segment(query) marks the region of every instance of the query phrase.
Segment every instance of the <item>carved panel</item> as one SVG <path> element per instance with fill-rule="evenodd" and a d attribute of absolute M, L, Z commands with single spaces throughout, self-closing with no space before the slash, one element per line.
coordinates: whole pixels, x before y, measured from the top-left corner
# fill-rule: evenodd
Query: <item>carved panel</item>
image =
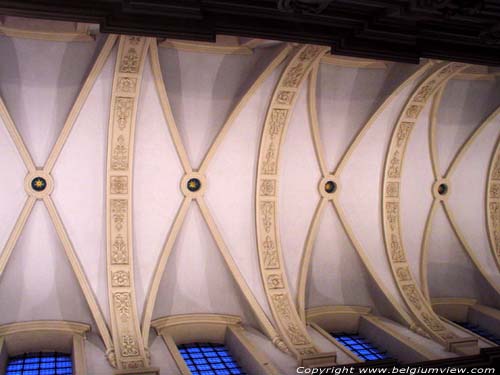
<path fill-rule="evenodd" d="M 278 233 L 277 206 L 277 192 L 279 173 L 279 158 L 281 146 L 293 106 L 297 97 L 297 90 L 300 86 L 313 66 L 328 49 L 317 46 L 302 46 L 298 50 L 284 71 L 275 89 L 267 114 L 262 134 L 258 164 L 258 176 L 256 184 L 256 211 L 258 251 L 261 272 L 265 290 L 272 312 L 277 324 L 279 332 L 288 348 L 297 357 L 314 354 L 318 352 L 309 337 L 303 323 L 298 315 L 293 302 L 284 270 L 282 255 Z"/>
<path fill-rule="evenodd" d="M 118 79 L 116 88 L 119 93 L 120 91 L 120 94 L 135 93 L 137 86 L 137 78 L 127 77 L 120 77 Z"/>
<path fill-rule="evenodd" d="M 149 364 L 139 328 L 138 315 L 136 309 L 132 261 L 133 257 L 132 248 L 131 211 L 132 153 L 138 92 L 146 53 L 149 45 L 149 39 L 135 36 L 120 36 L 113 86 L 109 124 L 108 150 L 107 189 L 108 285 L 110 305 L 112 334 L 115 349 L 114 353 L 116 366 L 121 369 L 143 368 Z"/>
<path fill-rule="evenodd" d="M 128 177 L 126 176 L 111 176 L 110 181 L 110 188 L 111 194 L 127 194 L 128 192 Z"/>
<path fill-rule="evenodd" d="M 277 104 L 287 105 L 291 105 L 291 103 L 294 97 L 295 93 L 294 91 L 286 90 L 282 90 L 277 94 L 276 101 Z"/>
<path fill-rule="evenodd" d="M 447 340 L 457 337 L 454 333 L 447 330 L 433 311 L 428 301 L 424 298 L 409 269 L 405 250 L 401 234 L 400 221 L 400 203 L 399 188 L 405 152 L 412 131 L 422 110 L 428 101 L 440 87 L 455 74 L 466 68 L 466 64 L 457 63 L 442 64 L 436 67 L 434 72 L 422 83 L 416 89 L 403 109 L 396 124 L 387 153 L 383 184 L 383 190 L 382 203 L 384 236 L 387 254 L 393 274 L 394 279 L 408 307 L 417 321 L 424 330 L 444 346 Z"/>
<path fill-rule="evenodd" d="M 265 196 L 273 196 L 275 195 L 276 187 L 276 181 L 274 180 L 265 179 L 261 181 L 260 190 L 260 195 Z"/>

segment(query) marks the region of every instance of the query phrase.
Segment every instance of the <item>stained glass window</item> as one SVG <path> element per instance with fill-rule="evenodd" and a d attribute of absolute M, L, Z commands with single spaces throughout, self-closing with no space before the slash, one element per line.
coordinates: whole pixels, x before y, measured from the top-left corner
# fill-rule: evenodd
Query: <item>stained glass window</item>
<path fill-rule="evenodd" d="M 367 340 L 361 336 L 354 334 L 347 334 L 342 332 L 340 333 L 331 333 L 332 336 L 344 346 L 352 352 L 355 353 L 358 357 L 367 361 L 386 359 L 390 359 L 391 358 L 386 352 L 381 350 L 373 345 Z"/>
<path fill-rule="evenodd" d="M 457 324 L 477 334 L 498 345 L 500 345 L 500 337 L 497 336 L 491 333 L 487 330 L 478 325 L 473 324 L 468 322 L 454 322 Z"/>
<path fill-rule="evenodd" d="M 6 371 L 6 375 L 73 375 L 71 355 L 51 352 L 41 352 L 39 353 L 25 353 L 25 354 L 9 358 Z"/>
<path fill-rule="evenodd" d="M 246 375 L 245 372 L 233 358 L 225 345 L 208 343 L 193 343 L 191 344 L 179 345 L 178 348 L 187 366 L 193 375 Z"/>

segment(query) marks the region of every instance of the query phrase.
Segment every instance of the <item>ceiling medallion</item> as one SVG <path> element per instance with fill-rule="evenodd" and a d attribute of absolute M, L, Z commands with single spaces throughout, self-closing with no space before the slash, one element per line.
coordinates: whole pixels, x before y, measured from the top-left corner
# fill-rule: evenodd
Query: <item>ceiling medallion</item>
<path fill-rule="evenodd" d="M 24 179 L 24 184 L 25 190 L 28 195 L 33 197 L 37 199 L 42 199 L 49 196 L 53 192 L 54 183 L 52 178 L 50 174 L 43 170 L 34 170 L 26 175 Z"/>
<path fill-rule="evenodd" d="M 307 14 L 305 13 L 314 14 L 318 14 L 327 8 L 330 3 L 335 0 L 278 0 L 278 9 L 285 12 L 290 12 L 302 14 Z"/>
<path fill-rule="evenodd" d="M 321 196 L 329 200 L 333 200 L 338 193 L 340 186 L 339 182 L 337 177 L 333 175 L 328 175 L 323 177 L 320 181 L 318 186 L 318 190 Z"/>
<path fill-rule="evenodd" d="M 434 182 L 432 189 L 432 192 L 435 199 L 439 201 L 443 201 L 447 200 L 450 194 L 450 185 L 449 180 L 445 179 L 439 179 Z"/>
<path fill-rule="evenodd" d="M 47 183 L 45 179 L 43 177 L 39 177 L 39 176 L 32 179 L 31 184 L 32 189 L 38 192 L 44 191 L 47 186 Z"/>
<path fill-rule="evenodd" d="M 192 192 L 194 192 L 198 191 L 201 187 L 201 181 L 197 178 L 192 178 L 188 180 L 187 185 L 187 189 Z"/>
<path fill-rule="evenodd" d="M 205 176 L 195 171 L 193 171 L 184 175 L 180 183 L 180 188 L 184 196 L 194 198 L 203 196 L 207 185 Z"/>
<path fill-rule="evenodd" d="M 337 184 L 334 181 L 330 180 L 325 183 L 324 188 L 326 193 L 330 194 L 335 192 L 337 188 Z"/>
<path fill-rule="evenodd" d="M 443 183 L 438 186 L 438 194 L 442 195 L 446 195 L 448 191 L 448 185 L 444 183 Z"/>

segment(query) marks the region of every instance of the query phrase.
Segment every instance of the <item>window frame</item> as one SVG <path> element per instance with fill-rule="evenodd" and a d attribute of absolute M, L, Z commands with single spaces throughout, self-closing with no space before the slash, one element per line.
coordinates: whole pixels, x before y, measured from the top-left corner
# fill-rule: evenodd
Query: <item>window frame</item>
<path fill-rule="evenodd" d="M 459 325 L 454 321 L 462 321 L 481 326 L 487 328 L 488 324 L 486 324 L 485 320 L 489 320 L 494 322 L 500 327 L 500 311 L 484 305 L 478 304 L 477 299 L 467 298 L 456 298 L 450 297 L 448 298 L 434 298 L 431 300 L 432 306 L 435 311 L 444 322 L 469 335 L 476 338 L 482 342 L 495 347 L 499 345 L 478 334 Z M 491 333 L 500 336 L 500 331 Z M 472 316 L 474 319 L 470 320 Z"/>
<path fill-rule="evenodd" d="M 65 321 L 30 321 L 26 322 L 19 322 L 0 325 L 0 371 L 5 371 L 9 358 L 18 355 L 25 353 L 42 352 L 46 350 L 70 354 L 73 366 L 73 375 L 86 375 L 87 373 L 84 342 L 86 338 L 86 333 L 90 331 L 90 325 L 82 323 Z"/>
<path fill-rule="evenodd" d="M 212 314 L 188 314 L 184 315 L 175 315 L 156 319 L 152 321 L 152 326 L 156 331 L 158 336 L 162 337 L 179 370 L 182 375 L 192 375 L 176 345 L 193 343 L 197 342 L 202 343 L 209 343 L 224 344 L 230 350 L 233 357 L 246 372 L 273 375 L 278 375 L 279 372 L 263 352 L 257 349 L 247 336 L 240 317 L 232 315 Z"/>
<path fill-rule="evenodd" d="M 395 356 L 394 360 L 401 361 L 405 361 L 404 356 L 398 355 L 402 352 L 401 347 L 406 348 L 414 356 L 419 358 L 413 362 L 437 359 L 439 357 L 424 347 L 408 339 L 403 335 L 390 327 L 383 322 L 389 319 L 374 315 L 373 316 L 371 307 L 352 305 L 330 305 L 317 307 L 306 309 L 306 319 L 308 324 L 341 351 L 351 358 L 356 363 L 368 363 L 348 349 L 332 336 L 330 333 L 336 331 L 354 334 L 363 331 L 362 327 L 367 327 L 371 330 L 375 330 L 386 337 L 387 342 L 383 349 Z M 377 346 L 377 342 L 373 340 L 370 335 L 366 335 L 360 334 Z"/>

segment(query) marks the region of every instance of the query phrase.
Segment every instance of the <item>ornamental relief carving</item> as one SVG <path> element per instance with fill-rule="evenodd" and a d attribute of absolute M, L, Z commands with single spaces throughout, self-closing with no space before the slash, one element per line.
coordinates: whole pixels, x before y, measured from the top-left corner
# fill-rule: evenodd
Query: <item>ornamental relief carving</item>
<path fill-rule="evenodd" d="M 123 93 L 133 93 L 136 91 L 137 83 L 137 78 L 125 77 L 119 77 L 118 80 L 117 87 L 117 91 L 119 91 Z"/>
<path fill-rule="evenodd" d="M 414 305 L 416 309 L 420 310 L 422 307 L 420 295 L 419 295 L 415 286 L 413 285 L 405 285 L 402 287 L 403 291 L 410 302 Z"/>
<path fill-rule="evenodd" d="M 128 177 L 126 176 L 111 176 L 110 179 L 110 188 L 111 194 L 127 194 L 128 192 Z"/>
<path fill-rule="evenodd" d="M 288 124 L 290 114 L 297 96 L 296 90 L 302 83 L 312 67 L 327 50 L 327 48 L 315 46 L 305 46 L 300 48 L 285 68 L 275 90 L 267 113 L 261 138 L 258 164 L 258 174 L 256 184 L 256 205 L 257 239 L 261 273 L 266 294 L 282 338 L 294 355 L 313 354 L 317 353 L 316 349 L 311 343 L 304 326 L 292 302 L 286 277 L 282 269 L 281 253 L 280 244 L 277 238 L 279 231 L 276 215 L 276 201 L 278 181 L 278 163 L 282 138 Z"/>
<path fill-rule="evenodd" d="M 120 67 L 119 69 L 120 73 L 138 73 L 139 65 L 139 55 L 136 49 L 134 48 L 129 48 L 126 53 L 122 58 Z"/>
<path fill-rule="evenodd" d="M 264 229 L 266 233 L 270 233 L 273 223 L 275 212 L 275 203 L 266 201 L 267 202 L 261 202 L 261 218 L 263 226 Z"/>
<path fill-rule="evenodd" d="M 399 196 L 399 182 L 390 182 L 387 184 L 386 191 L 386 196 L 392 198 L 398 198 Z"/>
<path fill-rule="evenodd" d="M 265 174 L 272 175 L 277 173 L 277 154 L 273 140 L 272 139 L 269 143 L 262 166 L 263 172 Z"/>
<path fill-rule="evenodd" d="M 494 228 L 500 226 L 500 202 L 492 202 L 489 204 L 490 210 L 491 220 Z"/>
<path fill-rule="evenodd" d="M 390 249 L 391 259 L 392 261 L 397 263 L 406 262 L 405 252 L 404 251 L 402 247 L 400 237 L 397 235 L 393 233 L 391 236 Z"/>
<path fill-rule="evenodd" d="M 126 140 L 123 135 L 117 136 L 116 144 L 114 144 L 112 149 L 111 166 L 112 170 L 120 171 L 124 171 L 128 169 L 128 136 Z"/>
<path fill-rule="evenodd" d="M 320 47 L 312 45 L 308 45 L 303 51 L 299 53 L 299 60 L 305 62 L 309 62 L 316 58 L 321 49 Z"/>
<path fill-rule="evenodd" d="M 119 292 L 113 294 L 114 304 L 115 310 L 119 317 L 122 323 L 126 323 L 129 320 L 131 311 L 131 301 L 129 292 Z"/>
<path fill-rule="evenodd" d="M 307 345 L 311 343 L 305 336 L 302 330 L 298 325 L 293 322 L 290 304 L 287 296 L 283 294 L 276 294 L 271 297 L 276 310 L 285 323 L 287 336 L 288 336 L 294 345 Z"/>
<path fill-rule="evenodd" d="M 133 159 L 132 151 L 133 145 L 131 137 L 134 132 L 136 110 L 135 106 L 141 79 L 140 75 L 149 43 L 148 38 L 133 36 L 120 36 L 120 42 L 113 81 L 112 106 L 109 122 L 109 132 L 108 143 L 109 155 L 107 175 L 108 183 L 107 192 L 108 210 L 108 278 L 110 307 L 112 322 L 111 327 L 115 349 L 116 364 L 122 369 L 131 369 L 144 368 L 148 363 L 140 332 L 138 319 L 136 310 L 133 271 L 131 267 L 132 249 L 129 239 L 131 225 L 129 221 L 131 192 L 129 185 L 132 174 L 131 166 Z"/>
<path fill-rule="evenodd" d="M 388 175 L 391 178 L 398 178 L 400 177 L 402 160 L 399 151 L 396 151 L 390 160 L 389 170 Z"/>
<path fill-rule="evenodd" d="M 112 272 L 112 286 L 115 287 L 129 287 L 130 285 L 130 275 L 128 271 L 115 271 L 117 272 Z"/>
<path fill-rule="evenodd" d="M 121 348 L 121 352 L 122 356 L 126 357 L 135 356 L 139 355 L 139 352 L 136 340 L 135 339 L 132 335 L 125 335 L 122 337 Z"/>
<path fill-rule="evenodd" d="M 492 180 L 500 180 L 500 153 L 499 153 L 496 159 L 493 170 L 492 176 Z"/>
<path fill-rule="evenodd" d="M 425 103 L 430 97 L 434 89 L 435 83 L 436 85 L 436 80 L 432 80 L 427 84 L 425 85 L 421 88 L 419 90 L 415 96 L 414 101 L 420 103 Z"/>
<path fill-rule="evenodd" d="M 287 332 L 293 344 L 298 345 L 306 345 L 310 343 L 309 341 L 301 331 L 301 330 L 296 324 L 292 323 L 290 323 L 287 327 Z"/>
<path fill-rule="evenodd" d="M 133 98 L 117 97 L 115 101 L 115 121 L 119 129 L 122 131 L 125 129 L 130 127 L 130 123 L 133 109 L 134 102 Z"/>
<path fill-rule="evenodd" d="M 441 331 L 446 329 L 442 323 L 435 317 L 424 311 L 422 313 L 422 317 L 426 325 L 432 329 L 434 331 Z M 453 334 L 451 337 L 455 337 Z"/>
<path fill-rule="evenodd" d="M 129 263 L 128 249 L 127 244 L 119 233 L 114 239 L 112 243 L 111 264 L 114 265 L 125 265 Z"/>
<path fill-rule="evenodd" d="M 411 119 L 417 119 L 418 115 L 419 115 L 422 108 L 422 106 L 418 105 L 411 105 L 407 108 L 406 112 L 406 116 Z"/>
<path fill-rule="evenodd" d="M 286 105 L 288 106 L 292 104 L 291 103 L 293 99 L 295 94 L 293 91 L 283 90 L 279 92 L 276 98 L 276 102 L 277 104 Z"/>
<path fill-rule="evenodd" d="M 283 280 L 281 275 L 279 274 L 272 274 L 267 277 L 268 288 L 271 289 L 280 289 L 284 288 Z"/>
<path fill-rule="evenodd" d="M 304 63 L 300 63 L 290 69 L 286 74 L 285 78 L 283 82 L 283 86 L 286 87 L 297 88 L 298 86 L 301 81 L 306 69 L 306 65 Z"/>
<path fill-rule="evenodd" d="M 265 179 L 261 181 L 260 191 L 260 195 L 263 196 L 273 196 L 275 195 L 276 187 L 276 180 L 271 180 Z"/>
<path fill-rule="evenodd" d="M 399 280 L 399 281 L 403 282 L 407 281 L 411 281 L 411 275 L 408 267 L 407 266 L 403 266 L 396 269 L 396 273 Z"/>
<path fill-rule="evenodd" d="M 282 132 L 287 116 L 288 110 L 284 109 L 274 109 L 271 113 L 271 117 L 269 130 L 269 134 L 272 140 L 275 136 L 281 136 Z"/>
<path fill-rule="evenodd" d="M 398 130 L 397 135 L 397 140 L 396 145 L 398 148 L 404 146 L 406 142 L 406 140 L 410 133 L 413 127 L 414 123 L 412 122 L 402 122 L 401 125 Z"/>
<path fill-rule="evenodd" d="M 276 310 L 282 318 L 287 319 L 291 318 L 290 317 L 290 308 L 289 306 L 287 297 L 283 294 L 276 294 L 271 297 L 275 308 Z"/>
<path fill-rule="evenodd" d="M 399 227 L 399 202 L 387 202 L 386 205 L 386 217 L 391 231 L 396 231 Z"/>
<path fill-rule="evenodd" d="M 127 209 L 128 201 L 125 199 L 112 199 L 110 202 L 112 216 L 112 220 L 114 224 L 114 230 L 121 231 L 125 223 L 127 216 Z"/>
<path fill-rule="evenodd" d="M 489 191 L 490 197 L 490 198 L 495 199 L 496 199 L 500 198 L 500 183 L 492 183 L 490 187 L 490 193 Z"/>
<path fill-rule="evenodd" d="M 279 256 L 274 242 L 272 238 L 268 235 L 263 243 L 263 261 L 265 269 L 276 269 L 280 268 Z"/>
<path fill-rule="evenodd" d="M 402 159 L 412 130 L 423 108 L 428 101 L 444 82 L 466 65 L 451 63 L 438 69 L 418 87 L 408 103 L 403 110 L 396 124 L 388 150 L 383 184 L 384 192 L 383 196 L 384 232 L 387 253 L 395 281 L 406 300 L 408 306 L 424 329 L 425 327 L 427 332 L 440 340 L 447 340 L 457 336 L 453 333 L 447 330 L 439 320 L 423 297 L 414 280 L 408 267 L 400 231 L 399 185 L 403 163 Z"/>

